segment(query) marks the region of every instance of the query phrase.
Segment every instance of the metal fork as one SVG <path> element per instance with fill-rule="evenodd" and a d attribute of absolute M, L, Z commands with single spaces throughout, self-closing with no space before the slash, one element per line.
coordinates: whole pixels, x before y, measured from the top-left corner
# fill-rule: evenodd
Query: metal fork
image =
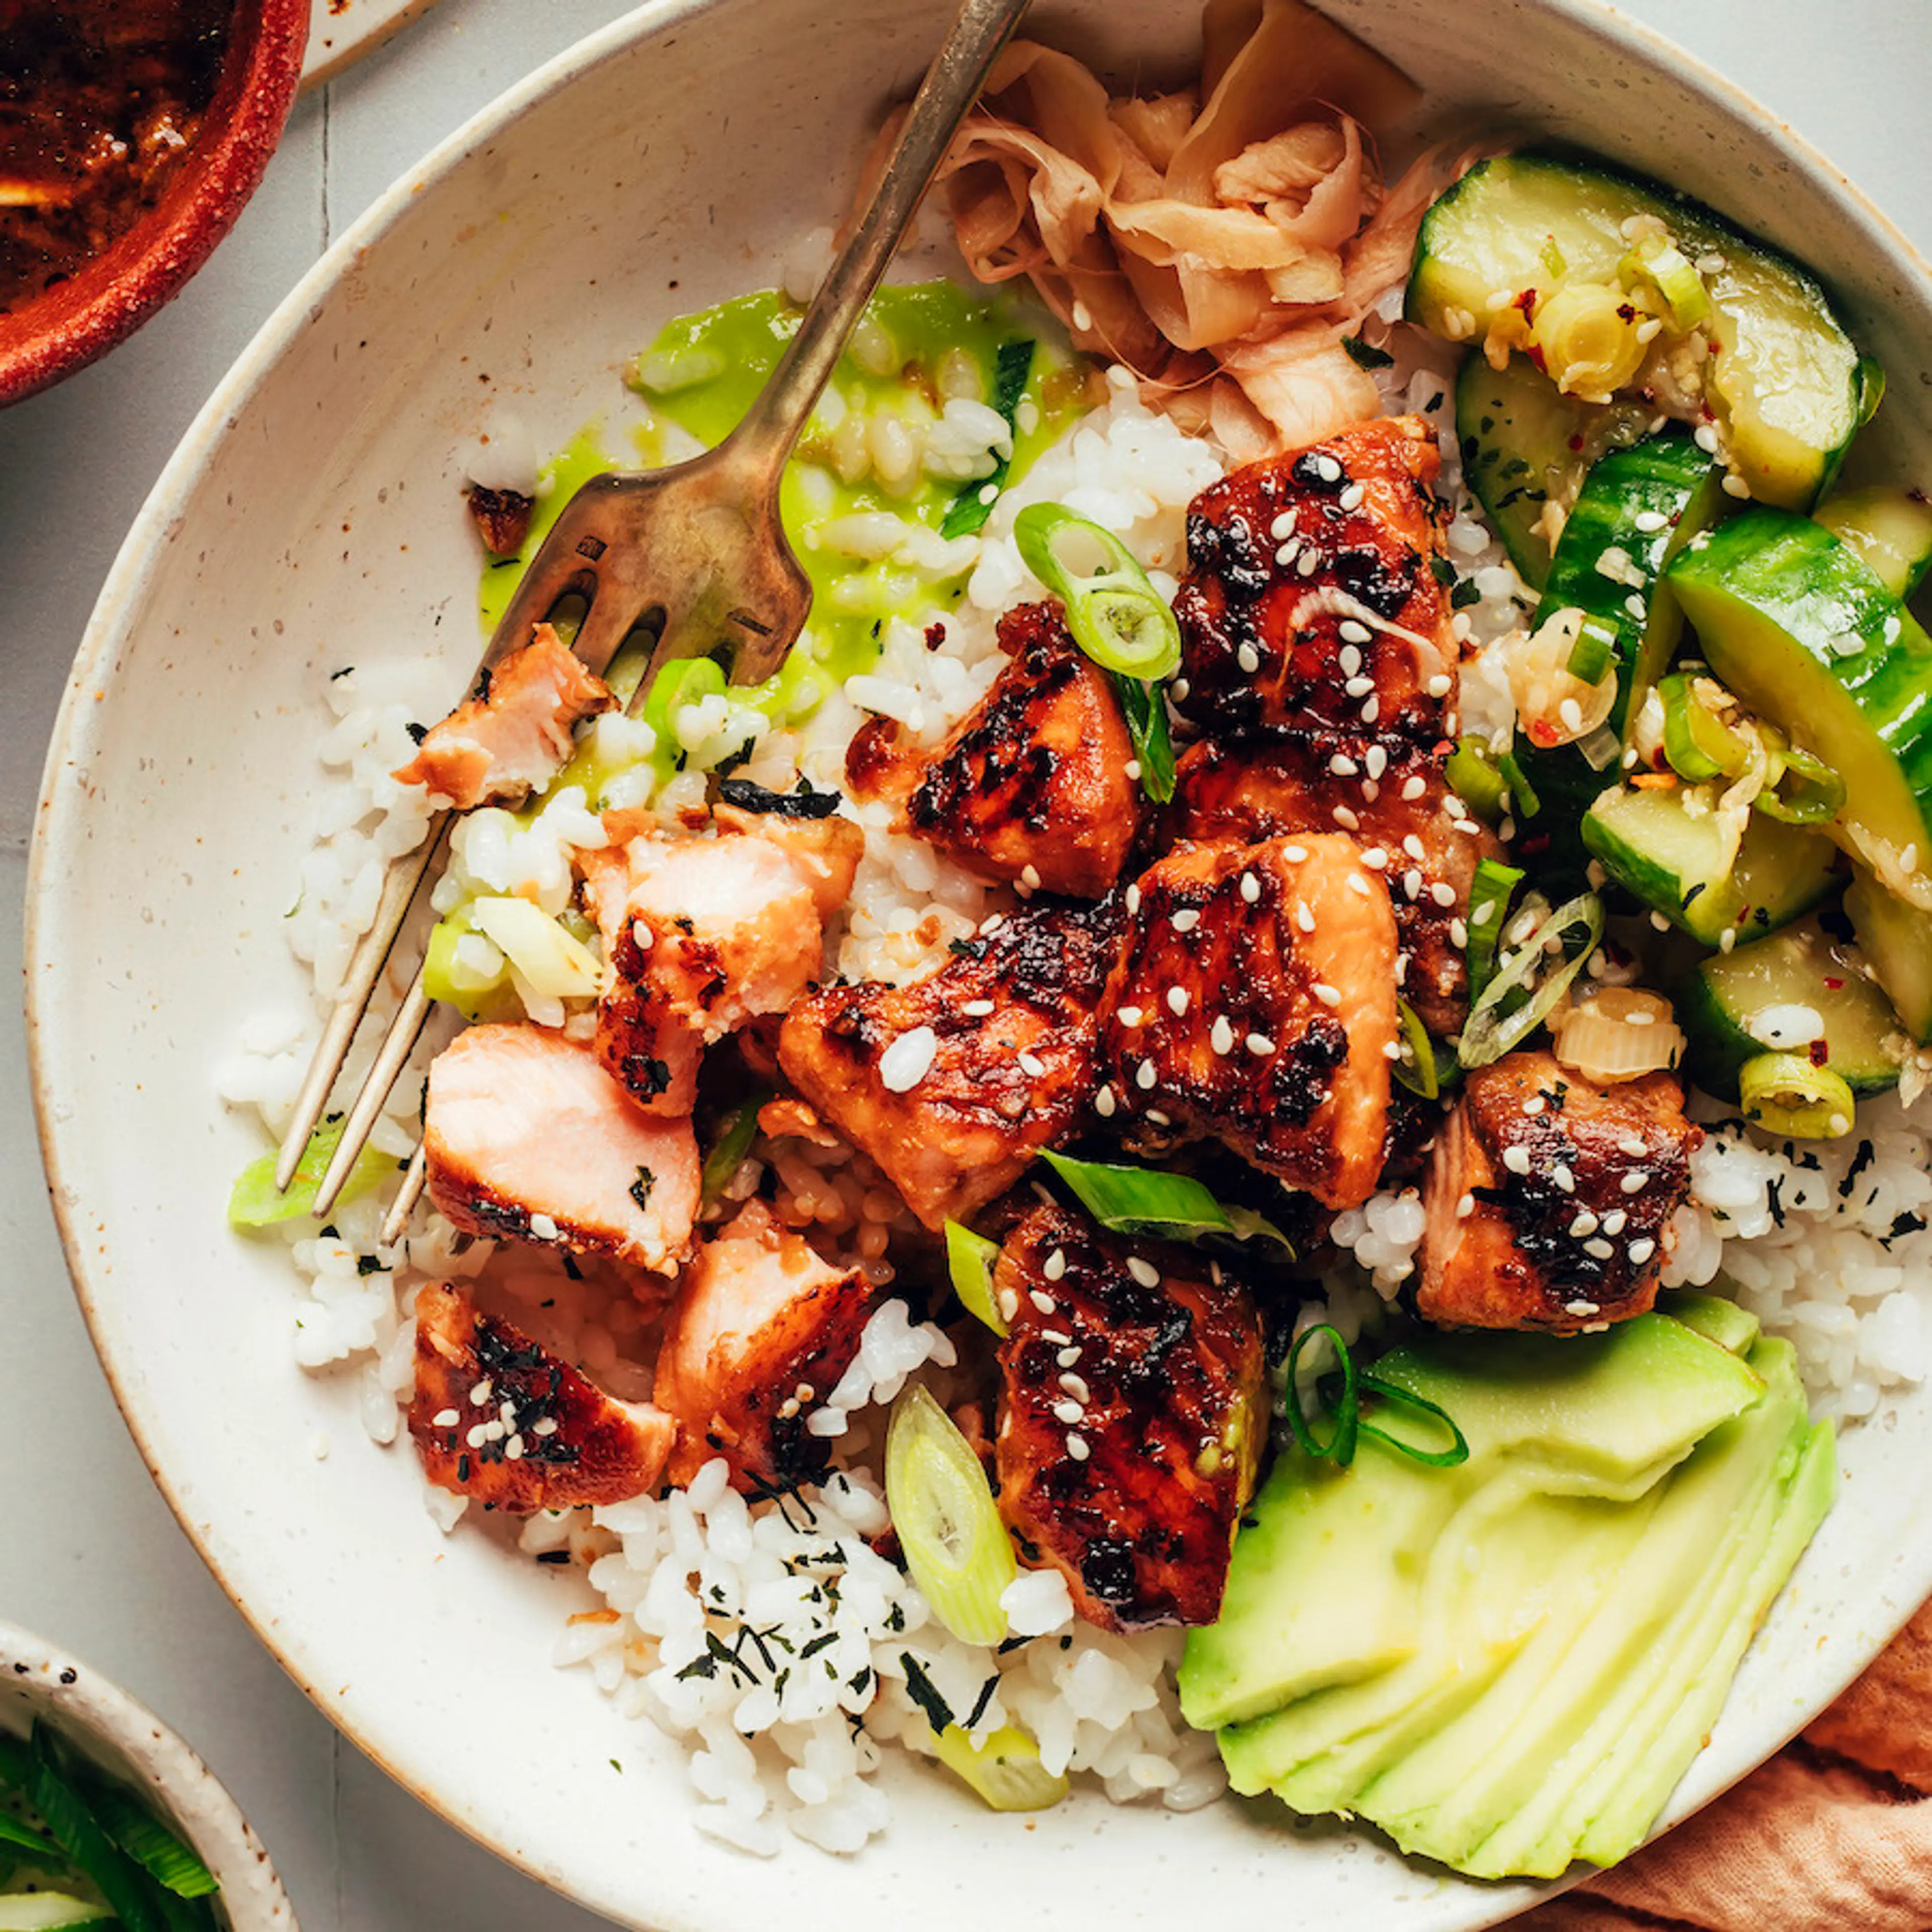
<path fill-rule="evenodd" d="M 778 486 L 784 464 L 869 297 L 1027 0 L 966 0 L 923 81 L 868 205 L 832 265 L 785 352 L 742 422 L 714 451 L 664 470 L 598 475 L 572 496 L 531 560 L 482 657 L 470 690 L 486 689 L 488 672 L 567 599 L 588 604 L 571 648 L 599 674 L 644 621 L 661 614 L 662 625 L 631 704 L 638 707 L 660 669 L 678 658 L 717 657 L 734 683 L 759 683 L 779 668 L 810 611 L 812 589 L 785 539 L 778 513 Z M 324 1109 L 400 932 L 441 870 L 456 813 L 443 812 L 416 851 L 391 868 L 374 922 L 352 952 L 341 994 L 308 1071 L 278 1158 L 277 1185 L 286 1191 Z M 348 1114 L 314 1204 L 317 1219 L 331 1211 L 431 1010 L 419 964 Z M 424 1182 L 424 1155 L 419 1145 L 380 1233 L 385 1245 L 398 1239 Z"/>

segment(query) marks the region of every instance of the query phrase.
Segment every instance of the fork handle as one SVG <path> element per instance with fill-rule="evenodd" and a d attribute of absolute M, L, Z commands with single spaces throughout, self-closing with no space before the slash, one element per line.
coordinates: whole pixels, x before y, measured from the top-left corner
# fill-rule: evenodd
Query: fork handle
<path fill-rule="evenodd" d="M 919 89 L 880 178 L 860 220 L 835 258 L 784 355 L 756 402 L 728 440 L 740 460 L 774 491 L 784 464 L 837 364 L 849 337 L 996 58 L 1024 11 L 1028 0 L 965 0 Z"/>

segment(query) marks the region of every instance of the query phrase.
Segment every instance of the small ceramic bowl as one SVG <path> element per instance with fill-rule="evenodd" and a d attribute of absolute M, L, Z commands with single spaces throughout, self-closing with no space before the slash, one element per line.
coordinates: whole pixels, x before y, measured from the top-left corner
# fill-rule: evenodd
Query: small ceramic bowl
<path fill-rule="evenodd" d="M 197 136 L 158 204 L 72 275 L 11 314 L 0 314 L 0 407 L 64 379 L 118 344 L 175 296 L 226 233 L 254 190 L 280 137 L 301 76 L 311 0 L 236 0 L 223 66 Z"/>
<path fill-rule="evenodd" d="M 36 1719 L 45 1719 L 76 1754 L 150 1803 L 161 1820 L 193 1847 L 220 1884 L 215 1902 L 231 1932 L 298 1932 L 294 1914 L 266 1852 L 232 1798 L 195 1753 L 153 1714 L 98 1672 L 23 1630 L 0 1622 L 0 1729 L 25 1734 Z"/>

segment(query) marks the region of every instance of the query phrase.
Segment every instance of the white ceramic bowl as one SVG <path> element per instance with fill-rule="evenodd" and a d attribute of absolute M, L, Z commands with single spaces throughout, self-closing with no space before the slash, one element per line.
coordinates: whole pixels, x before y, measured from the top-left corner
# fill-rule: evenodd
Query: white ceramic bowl
<path fill-rule="evenodd" d="M 418 662 L 425 713 L 462 686 L 476 651 L 474 548 L 457 506 L 462 452 L 494 411 L 512 409 L 544 448 L 619 400 L 618 370 L 664 316 L 772 282 L 794 236 L 838 214 L 874 118 L 916 77 L 950 8 L 928 0 L 659 0 L 536 75 L 398 185 L 284 304 L 193 428 L 131 534 L 84 644 L 50 758 L 32 890 L 29 978 L 38 1097 L 55 1202 L 95 1340 L 151 1468 L 216 1574 L 298 1680 L 352 1738 L 447 1817 L 541 1878 L 628 1924 L 739 1932 L 836 1897 L 841 1923 L 897 1928 L 912 1904 L 931 1927 L 1028 1923 L 1076 1886 L 1081 1923 L 1172 1928 L 1212 1898 L 1222 1916 L 1348 1927 L 1474 1927 L 1518 1909 L 1530 1888 L 1473 1886 L 1399 1858 L 1372 1837 L 1233 1803 L 1186 1817 L 1080 1799 L 1034 1819 L 990 1816 L 937 1774 L 895 1768 L 896 1828 L 850 1867 L 802 1848 L 759 1864 L 696 1833 L 678 1752 L 547 1660 L 575 1583 L 428 1521 L 404 1449 L 385 1456 L 363 1438 L 351 1389 L 292 1366 L 290 1284 L 277 1255 L 230 1239 L 221 1223 L 225 1189 L 257 1144 L 214 1100 L 214 1072 L 248 1012 L 301 990 L 278 932 L 310 828 L 305 801 L 326 674 L 345 663 Z M 1333 10 L 1428 84 L 1436 102 L 1574 140 L 1682 184 L 1816 264 L 1834 283 L 1867 345 L 1899 373 L 1916 368 L 1932 320 L 1924 272 L 1899 238 L 1824 164 L 1712 76 L 1587 0 L 1329 0 Z M 1850 1678 L 1932 1587 L 1932 1396 L 1920 1391 L 1844 1443 L 1845 1494 L 1753 1652 L 1723 1723 L 1672 1807 L 1681 1815 L 1767 1754 Z M 1196 9 L 1166 0 L 1081 0 L 1036 23 L 1146 81 L 1186 66 Z M 1932 442 L 1932 390 L 1900 380 L 1868 445 L 1880 468 Z"/>
<path fill-rule="evenodd" d="M 220 1884 L 218 1905 L 232 1932 L 298 1932 L 292 1911 L 263 1847 L 230 1794 L 190 1747 L 142 1705 L 90 1667 L 16 1627 L 0 1622 L 0 1729 L 25 1735 L 36 1720 L 44 1720 L 86 1761 L 152 1804 L 158 1816 L 194 1849 Z"/>

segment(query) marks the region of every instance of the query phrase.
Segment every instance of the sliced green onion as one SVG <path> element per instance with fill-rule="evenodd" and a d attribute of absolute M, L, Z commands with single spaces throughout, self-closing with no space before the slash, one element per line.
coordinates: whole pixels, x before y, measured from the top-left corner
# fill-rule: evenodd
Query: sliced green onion
<path fill-rule="evenodd" d="M 422 971 L 423 992 L 432 1000 L 452 1006 L 472 1022 L 486 1016 L 494 1003 L 508 990 L 508 960 L 500 956 L 496 970 L 484 975 L 463 962 L 458 951 L 462 940 L 478 933 L 466 904 L 452 910 L 433 928 L 429 936 Z"/>
<path fill-rule="evenodd" d="M 1441 1090 L 1433 1042 L 1416 1012 L 1406 999 L 1397 997 L 1399 1042 L 1407 1050 L 1392 1064 L 1394 1077 L 1406 1088 L 1426 1099 L 1435 1099 Z"/>
<path fill-rule="evenodd" d="M 1372 1437 L 1418 1463 L 1432 1467 L 1453 1467 L 1466 1462 L 1470 1451 L 1466 1436 L 1446 1411 L 1433 1402 L 1366 1371 L 1358 1375 L 1358 1390 L 1384 1401 L 1426 1414 L 1439 1423 L 1452 1438 L 1449 1448 L 1438 1450 L 1427 1450 L 1364 1420 L 1358 1420 L 1358 1432 Z"/>
<path fill-rule="evenodd" d="M 1673 331 L 1682 334 L 1708 318 L 1713 307 L 1708 292 L 1693 262 L 1664 236 L 1653 233 L 1642 237 L 1619 264 L 1619 278 L 1627 288 L 1648 285 L 1664 304 Z"/>
<path fill-rule="evenodd" d="M 638 715 L 656 733 L 659 746 L 676 746 L 670 720 L 673 711 L 712 695 L 724 695 L 728 683 L 723 669 L 711 658 L 675 659 L 658 670 Z"/>
<path fill-rule="evenodd" d="M 970 1786 L 992 1810 L 1000 1812 L 1034 1811 L 1052 1808 L 1066 1796 L 1070 1788 L 1067 1778 L 1045 1771 L 1036 1741 L 1022 1729 L 1010 1725 L 994 1731 L 976 1747 L 968 1731 L 955 1724 L 936 1734 L 935 1748 L 940 1762 Z"/>
<path fill-rule="evenodd" d="M 1502 754 L 1498 760 L 1498 769 L 1508 787 L 1511 805 L 1516 816 L 1524 819 L 1533 818 L 1540 809 L 1540 799 L 1511 751 Z"/>
<path fill-rule="evenodd" d="M 1600 619 L 1583 613 L 1565 668 L 1570 676 L 1593 686 L 1602 680 L 1616 662 L 1618 639 L 1618 631 Z"/>
<path fill-rule="evenodd" d="M 1756 808 L 1784 823 L 1802 825 L 1820 823 L 1834 818 L 1845 802 L 1846 786 L 1840 775 L 1814 755 L 1796 746 L 1786 746 L 1778 755 L 1775 778 L 1753 801 Z M 1797 782 L 1787 791 L 1785 779 L 1795 775 Z"/>
<path fill-rule="evenodd" d="M 950 1278 L 954 1291 L 964 1307 L 1002 1340 L 1009 1334 L 1009 1327 L 999 1313 L 992 1276 L 1001 1248 L 1000 1244 L 976 1234 L 956 1221 L 948 1220 L 944 1227 Z"/>
<path fill-rule="evenodd" d="M 1069 630 L 1083 652 L 1103 668 L 1129 678 L 1152 681 L 1170 676 L 1180 664 L 1180 637 L 1172 611 L 1154 590 L 1139 563 L 1114 534 L 1056 503 L 1029 505 L 1016 519 L 1015 538 L 1027 566 L 1065 605 Z M 1098 568 L 1082 569 L 1082 554 L 1101 559 Z"/>
<path fill-rule="evenodd" d="M 165 1921 L 149 1892 L 140 1869 L 109 1838 L 86 1800 L 56 1763 L 52 1735 L 44 1721 L 36 1720 L 29 1740 L 33 1764 L 28 1795 L 51 1835 L 82 1876 L 104 1897 L 128 1932 L 169 1932 Z"/>
<path fill-rule="evenodd" d="M 886 1459 L 886 1502 L 911 1576 L 941 1624 L 962 1642 L 994 1645 L 1008 1634 L 1007 1618 L 999 1598 L 1017 1574 L 1017 1561 L 979 1457 L 940 1404 L 922 1384 L 912 1384 L 895 1401 L 889 1426 Z"/>
<path fill-rule="evenodd" d="M 1690 677 L 1680 673 L 1665 677 L 1658 688 L 1664 711 L 1664 748 L 1666 760 L 1681 777 L 1692 783 L 1739 776 L 1750 760 L 1751 748 L 1742 736 L 1726 725 L 1696 695 Z"/>
<path fill-rule="evenodd" d="M 68 1928 L 111 1924 L 116 1916 L 109 1906 L 86 1901 L 56 1891 L 0 1896 L 0 1932 L 68 1932 Z"/>
<path fill-rule="evenodd" d="M 1850 1133 L 1855 1121 L 1855 1096 L 1846 1081 L 1828 1067 L 1816 1066 L 1802 1055 L 1769 1052 L 1748 1060 L 1738 1070 L 1740 1103 L 1747 1118 L 1771 1133 L 1796 1138 L 1836 1138 Z"/>
<path fill-rule="evenodd" d="M 1567 261 L 1553 235 L 1546 235 L 1539 251 L 1539 259 L 1546 272 L 1554 278 L 1561 278 L 1567 271 Z"/>
<path fill-rule="evenodd" d="M 1887 376 L 1882 367 L 1873 356 L 1861 356 L 1854 376 L 1858 386 L 1857 427 L 1862 428 L 1872 420 L 1881 404 L 1887 387 Z"/>
<path fill-rule="evenodd" d="M 147 1808 L 122 1790 L 103 1783 L 89 1780 L 86 1795 L 95 1815 L 114 1842 L 162 1886 L 179 1898 L 194 1899 L 212 1895 L 220 1888 L 206 1864 L 188 1846 L 160 1822 Z"/>
<path fill-rule="evenodd" d="M 742 1166 L 758 1132 L 760 1112 L 773 1095 L 766 1089 L 749 1098 L 730 1116 L 706 1156 L 700 1175 L 701 1201 L 707 1205 L 721 1196 Z"/>
<path fill-rule="evenodd" d="M 1474 1069 L 1499 1059 L 1540 1025 L 1568 988 L 1602 939 L 1604 922 L 1603 904 L 1594 894 L 1584 893 L 1552 912 L 1492 977 L 1472 1006 L 1458 1055 L 1464 1068 Z M 1534 976 L 1544 963 L 1546 944 L 1552 937 L 1561 940 L 1564 961 L 1538 983 Z"/>
<path fill-rule="evenodd" d="M 1437 1404 L 1358 1367 L 1338 1330 L 1325 1324 L 1310 1328 L 1296 1339 L 1286 1360 L 1286 1415 L 1298 1448 L 1313 1459 L 1332 1460 L 1345 1468 L 1352 1462 L 1360 1437 L 1369 1437 L 1424 1466 L 1452 1467 L 1467 1461 L 1469 1452 L 1466 1438 L 1455 1421 Z M 1450 1439 L 1446 1448 L 1431 1450 L 1366 1420 L 1361 1412 L 1364 1396 L 1426 1414 L 1445 1429 Z M 1297 1373 L 1303 1352 L 1318 1336 L 1328 1338 L 1338 1366 L 1316 1378 L 1316 1392 L 1328 1412 L 1332 1427 L 1327 1442 L 1318 1440 L 1302 1405 Z"/>
<path fill-rule="evenodd" d="M 1346 1342 L 1332 1324 L 1310 1327 L 1296 1338 L 1286 1358 L 1286 1414 L 1297 1445 L 1312 1459 L 1331 1460 L 1344 1468 L 1352 1461 L 1359 1430 L 1358 1374 Z M 1337 1396 L 1329 1402 L 1332 1427 L 1327 1442 L 1318 1439 L 1303 1408 L 1297 1374 L 1303 1353 L 1318 1336 L 1328 1339 L 1336 1356 L 1340 1387 Z"/>
<path fill-rule="evenodd" d="M 1444 776 L 1450 790 L 1477 818 L 1493 826 L 1504 816 L 1509 800 L 1504 781 L 1492 761 L 1484 740 L 1472 735 L 1465 735 L 1445 762 Z"/>
<path fill-rule="evenodd" d="M 322 1180 L 341 1138 L 345 1117 L 338 1114 L 322 1122 L 311 1135 L 286 1195 L 276 1190 L 274 1177 L 278 1156 L 270 1153 L 250 1163 L 238 1176 L 232 1190 L 228 1211 L 230 1226 L 240 1230 L 254 1230 L 285 1222 L 311 1212 Z M 365 1146 L 356 1159 L 338 1200 L 344 1204 L 369 1192 L 398 1171 L 395 1158 Z"/>
<path fill-rule="evenodd" d="M 1472 1004 L 1480 997 L 1492 976 L 1510 902 L 1525 875 L 1522 870 L 1486 857 L 1479 862 L 1472 883 L 1466 952 L 1469 998 Z"/>
<path fill-rule="evenodd" d="M 940 535 L 948 540 L 975 532 L 983 526 L 1009 471 L 1010 458 L 999 457 L 989 475 L 963 483 L 946 511 L 940 526 Z M 1017 412 L 1031 372 L 1036 348 L 1034 340 L 1022 338 L 1002 343 L 996 350 L 992 406 L 1003 417 L 1010 433 L 1016 432 Z"/>
<path fill-rule="evenodd" d="M 1175 764 L 1162 687 L 1116 673 L 1111 675 L 1140 770 L 1140 781 L 1144 793 L 1153 802 L 1166 803 L 1173 798 L 1175 782 Z"/>
<path fill-rule="evenodd" d="M 1204 1234 L 1221 1234 L 1242 1239 L 1265 1236 L 1292 1252 L 1292 1244 L 1278 1228 L 1252 1210 L 1226 1208 L 1204 1185 L 1190 1177 L 1131 1165 L 1083 1161 L 1043 1149 L 1043 1156 L 1096 1222 L 1109 1232 L 1130 1235 L 1142 1234 L 1179 1241 L 1192 1241 Z"/>

